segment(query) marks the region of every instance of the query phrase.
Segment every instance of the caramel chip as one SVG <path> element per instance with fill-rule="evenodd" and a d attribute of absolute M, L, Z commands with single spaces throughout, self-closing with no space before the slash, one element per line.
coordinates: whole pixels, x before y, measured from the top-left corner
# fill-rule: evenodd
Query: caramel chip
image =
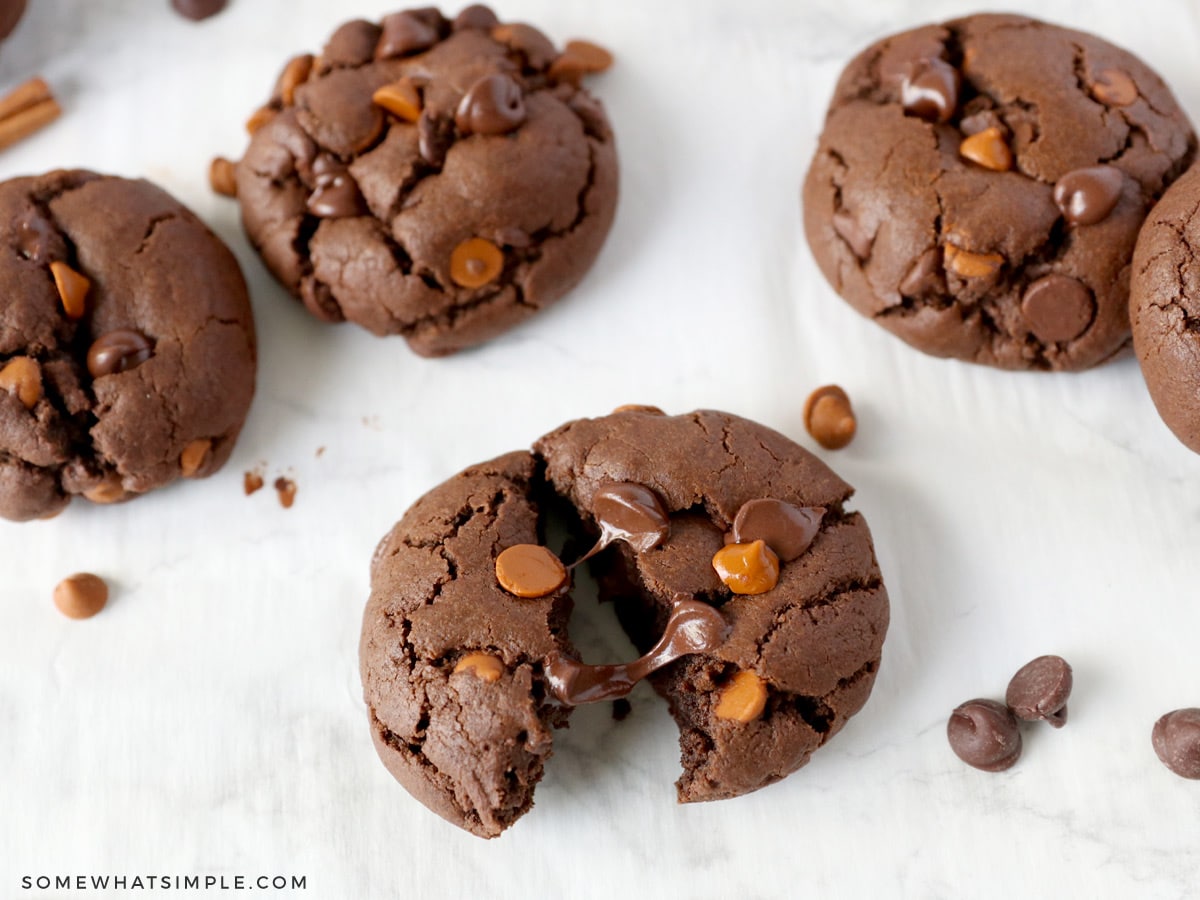
<path fill-rule="evenodd" d="M 554 81 L 563 81 L 578 85 L 583 76 L 605 71 L 613 65 L 613 56 L 608 50 L 590 42 L 581 40 L 570 40 L 565 46 L 563 53 L 557 57 L 548 69 L 548 77 Z"/>
<path fill-rule="evenodd" d="M 501 660 L 494 656 L 486 653 L 474 652 L 462 657 L 456 665 L 453 671 L 456 674 L 461 672 L 468 671 L 481 680 L 488 683 L 493 683 L 499 680 L 505 669 Z"/>
<path fill-rule="evenodd" d="M 279 78 L 276 89 L 280 99 L 285 106 L 290 106 L 294 104 L 294 97 L 296 89 L 307 81 L 313 69 L 314 57 L 310 54 L 303 54 L 292 58 L 286 65 Z"/>
<path fill-rule="evenodd" d="M 1091 93 L 1094 98 L 1110 106 L 1124 107 L 1130 105 L 1136 101 L 1139 95 L 1136 84 L 1128 74 L 1118 69 L 1106 69 L 1098 74 L 1094 82 L 1091 86 Z"/>
<path fill-rule="evenodd" d="M 209 439 L 197 439 L 188 444 L 181 453 L 180 462 L 183 477 L 188 478 L 195 477 L 205 465 L 209 458 L 213 442 Z"/>
<path fill-rule="evenodd" d="M 556 555 L 546 548 L 535 544 L 518 544 L 507 548 L 498 555 L 495 562 L 496 577 L 503 589 L 516 596 L 527 599 L 539 598 L 552 594 L 562 586 L 567 579 L 566 569 Z"/>
<path fill-rule="evenodd" d="M 779 576 L 779 558 L 760 538 L 749 543 L 732 543 L 723 547 L 714 554 L 711 564 L 722 581 L 733 593 L 743 595 L 755 595 L 764 593 L 776 587 Z"/>
<path fill-rule="evenodd" d="M 504 256 L 502 251 L 493 243 L 483 238 L 475 237 L 467 240 L 458 245 L 451 254 L 450 265 L 450 275 L 453 281 L 460 286 L 472 289 L 484 286 L 497 278 L 504 267 Z"/>
<path fill-rule="evenodd" d="M 378 88 L 372 95 L 373 102 L 402 120 L 413 123 L 419 120 L 422 109 L 422 100 L 416 86 L 411 79 L 404 77 L 398 81 Z"/>
<path fill-rule="evenodd" d="M 806 430 L 822 447 L 832 450 L 840 449 L 848 445 L 856 435 L 857 423 L 848 395 L 838 385 L 827 385 L 818 388 L 810 394 L 806 401 L 803 414 Z"/>
<path fill-rule="evenodd" d="M 732 720 L 742 723 L 747 723 L 759 717 L 765 708 L 767 693 L 766 685 L 754 672 L 743 670 L 736 672 L 722 691 L 715 710 L 715 717 L 722 719 Z"/>
<path fill-rule="evenodd" d="M 960 155 L 982 167 L 995 171 L 1009 171 L 1013 165 L 1013 156 L 1000 128 L 992 126 L 969 136 L 962 141 L 959 148 Z"/>
<path fill-rule="evenodd" d="M 223 157 L 216 157 L 210 162 L 209 177 L 210 188 L 218 195 L 229 197 L 237 197 L 236 170 L 236 164 Z"/>
<path fill-rule="evenodd" d="M 965 250 L 951 243 L 947 243 L 944 248 L 944 264 L 947 269 L 964 278 L 986 277 L 995 274 L 1004 263 L 1004 257 L 999 254 L 991 253 L 977 253 Z"/>
<path fill-rule="evenodd" d="M 119 502 L 126 498 L 127 494 L 119 477 L 115 473 L 109 475 L 105 479 L 83 492 L 83 496 L 91 502 L 99 504 L 109 504 Z"/>
<path fill-rule="evenodd" d="M 76 573 L 64 579 L 54 588 L 53 599 L 55 606 L 66 616 L 73 619 L 84 619 L 92 617 L 101 611 L 107 603 L 108 595 L 108 586 L 100 577 L 90 573 Z"/>
<path fill-rule="evenodd" d="M 245 130 L 252 136 L 261 128 L 273 119 L 277 112 L 269 106 L 264 106 L 256 110 L 245 123 Z"/>
<path fill-rule="evenodd" d="M 0 389 L 15 392 L 18 398 L 27 409 L 32 409 L 44 395 L 39 364 L 33 359 L 28 357 L 20 356 L 10 359 L 0 370 Z"/>
<path fill-rule="evenodd" d="M 50 262 L 50 267 L 65 312 L 69 319 L 80 319 L 86 311 L 86 300 L 90 287 L 90 281 L 83 275 L 77 272 L 65 263 L 60 261 Z"/>
<path fill-rule="evenodd" d="M 656 406 L 639 404 L 624 404 L 614 409 L 611 413 L 616 414 L 626 412 L 639 412 L 652 415 L 665 416 L 665 412 L 660 408 Z"/>

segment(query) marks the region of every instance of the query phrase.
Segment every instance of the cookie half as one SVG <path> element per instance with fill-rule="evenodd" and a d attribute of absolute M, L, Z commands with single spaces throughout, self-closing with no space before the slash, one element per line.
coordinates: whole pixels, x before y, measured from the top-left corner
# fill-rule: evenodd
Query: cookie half
<path fill-rule="evenodd" d="M 327 321 L 350 320 L 379 335 L 400 334 L 423 356 L 445 355 L 489 339 L 559 299 L 581 279 L 598 254 L 612 222 L 617 198 L 617 162 L 611 129 L 601 105 L 578 85 L 585 74 L 608 66 L 607 53 L 591 45 L 573 41 L 562 54 L 541 32 L 525 24 L 501 24 L 487 8 L 475 5 L 451 21 L 432 8 L 395 13 L 378 24 L 356 19 L 337 28 L 320 56 L 297 56 L 286 65 L 270 103 L 255 116 L 252 142 L 237 169 L 237 192 L 247 233 L 276 278 L 314 314 Z"/>
<path fill-rule="evenodd" d="M 853 307 L 926 353 L 1011 369 L 1080 370 L 1110 359 L 1129 343 L 1129 267 L 1137 234 L 1148 209 L 1194 157 L 1195 137 L 1187 118 L 1160 77 L 1136 57 L 1092 35 L 1013 15 L 978 15 L 889 36 L 866 49 L 849 64 L 839 80 L 803 191 L 805 232 L 825 278 Z"/>
<path fill-rule="evenodd" d="M 1160 416 L 1172 431 L 1187 446 L 1200 454 L 1200 270 L 1196 254 L 1200 249 L 1200 168 L 1194 167 L 1177 180 L 1150 213 L 1141 232 L 1134 255 L 1131 288 L 1131 310 L 1134 346 L 1145 380 Z"/>
<path fill-rule="evenodd" d="M 127 499 L 184 477 L 203 477 L 217 470 L 229 457 L 253 396 L 256 357 L 253 318 L 242 273 L 229 249 L 190 211 L 153 184 L 81 171 L 56 171 L 40 177 L 15 179 L 0 184 L 0 244 L 6 248 L 0 266 L 0 517 L 21 520 L 53 516 L 77 495 L 101 504 Z"/>
<path fill-rule="evenodd" d="M 865 703 L 875 679 L 888 622 L 888 603 L 865 520 L 843 507 L 853 490 L 808 452 L 765 426 L 724 413 L 706 411 L 672 417 L 633 408 L 602 418 L 572 422 L 537 441 L 533 453 L 517 452 L 466 470 L 418 500 L 380 545 L 372 565 L 372 593 L 364 615 L 360 665 L 372 733 L 382 761 L 415 797 L 448 820 L 480 836 L 494 837 L 529 809 L 551 747 L 553 730 L 565 724 L 574 704 L 620 696 L 637 680 L 628 674 L 659 655 L 652 681 L 680 726 L 683 774 L 676 787 L 682 802 L 735 797 L 779 780 L 803 765 Z M 514 594 L 501 557 L 513 549 L 542 544 L 550 515 L 561 515 L 576 544 L 607 546 L 591 559 L 603 599 L 615 601 L 623 625 L 645 657 L 636 665 L 581 665 L 567 635 L 571 586 L 568 576 L 543 582 L 537 597 Z M 770 561 L 767 581 L 746 588 L 717 564 L 731 553 L 739 559 L 751 552 Z M 678 610 L 691 610 L 693 629 L 720 623 L 682 653 L 662 656 L 665 631 L 680 635 Z M 645 532 L 616 528 L 614 516 L 652 524 Z"/>

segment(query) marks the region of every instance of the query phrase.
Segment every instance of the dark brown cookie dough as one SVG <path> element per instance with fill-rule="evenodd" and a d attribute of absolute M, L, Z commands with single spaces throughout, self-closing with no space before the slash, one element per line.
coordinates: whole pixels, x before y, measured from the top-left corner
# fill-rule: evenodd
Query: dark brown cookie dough
<path fill-rule="evenodd" d="M 26 9 L 26 0 L 0 0 L 0 40 L 7 38 L 15 29 Z"/>
<path fill-rule="evenodd" d="M 255 355 L 253 320 L 244 281 L 233 254 L 188 210 L 155 185 L 81 171 L 59 171 L 35 178 L 19 178 L 0 184 L 0 245 L 7 249 L 0 266 L 0 516 L 20 521 L 57 514 L 76 494 L 101 503 L 117 502 L 185 477 L 204 477 L 227 460 L 248 410 L 254 387 Z"/>
<path fill-rule="evenodd" d="M 237 172 L 237 192 L 247 233 L 275 276 L 317 316 L 328 321 L 350 320 L 379 335 L 400 334 L 423 356 L 445 355 L 489 339 L 558 299 L 580 280 L 597 255 L 612 222 L 617 196 L 617 163 L 611 130 L 600 104 L 578 86 L 581 76 L 605 65 L 586 44 L 575 44 L 561 55 L 544 35 L 526 24 L 501 25 L 487 8 L 475 5 L 450 22 L 433 8 L 392 14 L 376 24 L 357 19 L 339 27 L 319 57 L 298 56 L 286 66 L 269 104 L 255 116 L 256 131 Z"/>
<path fill-rule="evenodd" d="M 895 35 L 872 45 L 849 64 L 838 84 L 803 192 L 805 234 L 828 282 L 857 309 L 926 353 L 1012 369 L 1080 370 L 1110 359 L 1129 343 L 1128 291 L 1132 250 L 1147 209 L 1193 158 L 1196 141 L 1186 117 L 1161 79 L 1140 60 L 1095 36 L 1012 15 L 979 15 Z"/>
<path fill-rule="evenodd" d="M 612 525 L 614 514 L 642 524 L 588 561 L 600 582 L 601 598 L 615 601 L 623 625 L 643 653 L 660 639 L 672 612 L 689 605 L 722 623 L 714 645 L 671 662 L 650 678 L 680 725 L 683 773 L 677 787 L 682 802 L 728 798 L 774 783 L 801 766 L 864 704 L 873 684 L 888 623 L 888 604 L 865 521 L 842 506 L 853 491 L 812 455 L 768 427 L 712 410 L 672 418 L 642 408 L 571 423 L 538 440 L 533 453 L 517 452 L 467 470 L 421 498 L 381 543 L 372 564 L 372 593 L 363 619 L 361 669 L 372 731 L 381 759 L 411 793 L 444 818 L 480 836 L 494 837 L 528 809 L 551 747 L 552 729 L 565 723 L 573 702 L 548 670 L 576 657 L 567 635 L 571 580 L 545 596 L 522 599 L 499 585 L 495 558 L 511 547 L 542 542 L 550 511 L 563 515 L 574 542 L 586 547 Z M 738 595 L 718 577 L 714 558 L 730 539 L 747 540 L 759 533 L 777 546 L 774 588 Z M 668 519 L 658 531 L 656 513 L 637 499 L 650 490 Z M 766 499 L 798 507 L 785 523 Z M 619 692 L 596 693 L 588 700 L 611 700 Z"/>
<path fill-rule="evenodd" d="M 1194 167 L 1176 181 L 1150 213 L 1141 232 L 1134 255 L 1130 305 L 1134 346 L 1148 387 L 1158 411 L 1166 424 L 1185 445 L 1200 454 L 1200 266 L 1196 255 L 1200 248 L 1200 167 Z"/>

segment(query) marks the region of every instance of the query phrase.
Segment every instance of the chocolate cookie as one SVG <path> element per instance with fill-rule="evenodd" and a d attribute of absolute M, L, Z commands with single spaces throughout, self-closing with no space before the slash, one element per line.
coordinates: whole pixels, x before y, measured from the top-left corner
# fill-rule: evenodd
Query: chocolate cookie
<path fill-rule="evenodd" d="M 872 45 L 850 63 L 839 81 L 803 192 L 805 235 L 828 282 L 855 308 L 925 352 L 1010 369 L 1077 370 L 1096 365 L 1121 351 L 1129 341 L 1128 291 L 1130 259 L 1147 208 L 1193 159 L 1196 141 L 1187 119 L 1161 79 L 1140 60 L 1094 36 L 1013 15 L 979 15 L 895 35 Z"/>
<path fill-rule="evenodd" d="M 400 334 L 421 355 L 442 356 L 491 338 L 558 299 L 580 280 L 600 250 L 613 218 L 617 195 L 617 165 L 612 133 L 601 106 L 578 85 L 584 74 L 606 68 L 611 58 L 596 46 L 574 41 L 561 54 L 541 32 L 524 24 L 500 24 L 487 7 L 471 6 L 451 21 L 432 8 L 395 13 L 378 24 L 356 19 L 337 28 L 320 56 L 297 56 L 286 65 L 269 104 L 252 118 L 253 139 L 237 170 L 237 192 L 247 233 L 275 276 L 317 316 L 328 321 L 350 320 L 379 335 Z"/>
<path fill-rule="evenodd" d="M 724 413 L 705 411 L 670 418 L 647 408 L 631 408 L 603 418 L 571 422 L 536 442 L 533 452 L 516 452 L 468 469 L 419 499 L 377 548 L 361 641 L 361 670 L 372 733 L 383 763 L 414 796 L 448 820 L 480 836 L 494 837 L 530 808 L 556 729 L 579 703 L 618 699 L 648 675 L 680 726 L 683 774 L 676 786 L 681 802 L 735 797 L 779 780 L 803 765 L 865 702 L 873 685 L 888 620 L 888 604 L 866 522 L 843 506 L 853 491 L 811 454 L 767 427 Z M 567 634 L 572 569 L 543 545 L 547 519 L 561 519 L 572 537 L 571 563 L 587 560 L 643 658 L 623 665 L 581 664 Z"/>
<path fill-rule="evenodd" d="M 26 0 L 0 0 L 0 40 L 7 38 L 15 29 L 26 9 Z"/>
<path fill-rule="evenodd" d="M 1200 167 L 1193 167 L 1168 190 L 1146 219 L 1134 253 L 1130 303 L 1134 346 L 1147 384 L 1158 411 L 1166 424 L 1185 445 L 1200 454 L 1200 272 L 1197 268 L 1197 252 L 1200 248 Z"/>
<path fill-rule="evenodd" d="M 0 183 L 0 245 L 8 248 L 0 262 L 0 514 L 14 521 L 53 516 L 78 494 L 98 504 L 120 501 L 184 477 L 204 477 L 227 460 L 250 405 L 255 377 L 255 343 L 250 304 L 238 264 L 225 245 L 188 210 L 153 184 L 81 171 L 60 171 Z"/>

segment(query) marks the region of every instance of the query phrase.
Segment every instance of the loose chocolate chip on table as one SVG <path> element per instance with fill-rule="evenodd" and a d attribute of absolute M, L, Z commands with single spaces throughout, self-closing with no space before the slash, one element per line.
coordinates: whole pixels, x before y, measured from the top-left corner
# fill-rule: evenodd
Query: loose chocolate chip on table
<path fill-rule="evenodd" d="M 1029 285 L 1022 298 L 1021 311 L 1033 334 L 1041 340 L 1048 343 L 1070 341 L 1084 333 L 1095 317 L 1095 304 L 1091 290 L 1076 279 L 1066 276 L 1054 274 L 1040 278 Z"/>
<path fill-rule="evenodd" d="M 779 557 L 761 539 L 746 543 L 734 543 L 726 545 L 716 552 L 712 559 L 712 565 L 718 576 L 734 594 L 755 595 L 767 592 L 777 586 L 779 575 Z"/>
<path fill-rule="evenodd" d="M 818 533 L 825 510 L 821 508 L 798 507 L 792 504 L 774 499 L 765 498 L 748 501 L 740 508 L 734 520 L 732 531 L 733 543 L 747 543 L 761 539 L 774 551 L 782 562 L 789 562 L 799 557 L 809 548 Z"/>
<path fill-rule="evenodd" d="M 227 4 L 227 0 L 171 0 L 171 4 L 175 11 L 184 17 L 194 21 L 204 20 L 215 15 L 223 10 Z"/>
<path fill-rule="evenodd" d="M 1110 214 L 1120 197 L 1124 181 L 1124 174 L 1118 169 L 1109 165 L 1099 165 L 1074 170 L 1062 176 L 1055 185 L 1053 193 L 1054 200 L 1067 222 L 1073 226 L 1094 224 L 1103 220 Z"/>
<path fill-rule="evenodd" d="M 857 423 L 848 395 L 838 385 L 826 385 L 814 390 L 806 400 L 803 415 L 806 430 L 821 446 L 831 450 L 843 448 L 852 441 L 856 433 Z"/>
<path fill-rule="evenodd" d="M 1057 728 L 1062 727 L 1067 720 L 1067 701 L 1072 688 L 1073 680 L 1072 670 L 1069 664 L 1059 656 L 1047 655 L 1036 658 L 1021 668 L 1011 679 L 1006 692 L 1006 703 L 1017 718 L 1030 721 L 1045 721 Z"/>
<path fill-rule="evenodd" d="M 1183 708 L 1165 714 L 1155 723 L 1152 733 L 1152 741 L 1155 752 L 1166 767 L 1179 776 L 1190 779 L 1200 779 L 1200 708 Z"/>
<path fill-rule="evenodd" d="M 961 74 L 952 66 L 940 58 L 925 58 L 914 63 L 911 72 L 904 80 L 901 87 L 901 102 L 905 113 L 927 120 L 942 123 L 949 121 L 957 109 Z"/>
<path fill-rule="evenodd" d="M 495 135 L 508 133 L 519 127 L 527 119 L 527 112 L 521 87 L 513 77 L 503 74 L 495 74 L 482 77 L 471 86 L 461 100 L 456 110 L 455 123 L 460 132 L 467 134 Z"/>
<path fill-rule="evenodd" d="M 996 772 L 1010 768 L 1019 758 L 1022 748 L 1022 741 L 1016 717 L 1005 705 L 989 699 L 976 699 L 963 704 L 954 710 L 947 723 L 947 736 L 952 750 L 964 762 L 983 771 Z"/>
<path fill-rule="evenodd" d="M 504 590 L 516 596 L 529 599 L 547 596 L 559 589 L 567 581 L 567 572 L 561 561 L 548 548 L 534 544 L 517 544 L 507 548 L 498 555 L 495 561 L 495 570 L 497 579 Z"/>
<path fill-rule="evenodd" d="M 153 347 L 150 341 L 140 332 L 130 329 L 118 329 L 101 335 L 93 342 L 87 353 L 87 367 L 90 374 L 95 378 L 128 371 L 147 361 L 153 354 Z"/>
<path fill-rule="evenodd" d="M 108 586 L 100 577 L 90 573 L 76 573 L 64 579 L 53 589 L 53 600 L 56 607 L 66 616 L 73 619 L 83 619 L 92 617 L 101 611 L 107 603 L 108 595 Z"/>

